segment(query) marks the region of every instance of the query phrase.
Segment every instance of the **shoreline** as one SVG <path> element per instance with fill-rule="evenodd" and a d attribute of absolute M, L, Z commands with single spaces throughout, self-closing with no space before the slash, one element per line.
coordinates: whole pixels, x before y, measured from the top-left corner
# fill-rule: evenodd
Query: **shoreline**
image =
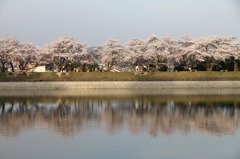
<path fill-rule="evenodd" d="M 61 81 L 45 82 L 47 81 L 41 82 L 31 82 L 27 81 L 25 82 L 0 82 L 0 90 L 66 90 L 89 89 L 210 89 L 214 88 L 218 89 L 229 88 L 240 88 L 240 81 L 74 81 L 76 82 L 68 81 Z"/>

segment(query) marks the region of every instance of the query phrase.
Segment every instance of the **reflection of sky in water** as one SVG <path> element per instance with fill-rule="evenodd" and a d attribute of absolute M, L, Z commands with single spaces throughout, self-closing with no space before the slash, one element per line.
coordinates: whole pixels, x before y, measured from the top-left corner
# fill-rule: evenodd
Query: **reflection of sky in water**
<path fill-rule="evenodd" d="M 104 130 L 99 130 L 97 131 L 93 128 L 80 132 L 72 138 L 64 138 L 52 134 L 43 129 L 35 128 L 30 131 L 25 132 L 16 138 L 8 139 L 1 136 L 0 137 L 1 142 L 0 157 L 6 159 L 28 159 L 32 158 L 36 159 L 49 158 L 56 158 L 60 159 L 69 158 L 74 159 L 80 158 L 93 159 L 100 158 L 98 159 L 113 158 L 117 159 L 128 158 L 146 158 L 182 159 L 227 159 L 239 159 L 239 146 L 240 148 L 239 139 L 240 133 L 238 132 L 235 137 L 229 136 L 215 137 L 196 133 L 188 136 L 183 136 L 176 133 L 170 136 L 159 136 L 155 138 L 152 138 L 145 134 L 133 135 L 125 130 L 113 136 L 109 136 Z"/>
<path fill-rule="evenodd" d="M 114 94 L 111 96 L 60 96 L 38 96 L 34 97 L 28 96 L 23 97 L 19 96 L 12 97 L 0 96 L 0 159 L 29 159 L 56 158 L 60 159 L 67 158 L 83 158 L 91 159 L 114 158 L 118 159 L 126 158 L 149 159 L 153 158 L 176 159 L 239 159 L 240 137 L 239 123 L 240 119 L 240 100 L 239 95 L 201 95 L 197 96 L 181 95 L 154 95 Z M 5 103 L 5 110 L 2 109 Z"/>

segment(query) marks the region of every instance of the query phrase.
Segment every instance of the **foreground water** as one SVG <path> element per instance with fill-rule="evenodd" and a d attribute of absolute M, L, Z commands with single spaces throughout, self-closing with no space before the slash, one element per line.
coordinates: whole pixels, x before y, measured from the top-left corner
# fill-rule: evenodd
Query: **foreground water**
<path fill-rule="evenodd" d="M 240 118 L 240 94 L 233 90 L 117 90 L 77 90 L 73 91 L 42 91 L 34 92 L 28 91 L 0 92 L 0 159 L 40 159 L 44 158 L 59 159 L 121 159 L 125 158 L 138 159 L 154 159 L 158 158 L 167 159 L 240 159 L 240 130 L 239 126 Z"/>

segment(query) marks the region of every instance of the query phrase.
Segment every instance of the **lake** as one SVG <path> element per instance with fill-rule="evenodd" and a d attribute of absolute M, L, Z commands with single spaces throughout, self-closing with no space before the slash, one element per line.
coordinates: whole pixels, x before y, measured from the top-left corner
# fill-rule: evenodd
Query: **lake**
<path fill-rule="evenodd" d="M 129 159 L 154 159 L 158 158 L 165 159 L 240 159 L 240 95 L 237 90 L 232 89 L 200 90 L 147 90 L 142 89 L 120 90 L 97 89 L 95 90 L 88 90 L 22 91 L 5 91 L 0 92 L 0 159 L 67 159 Z"/>

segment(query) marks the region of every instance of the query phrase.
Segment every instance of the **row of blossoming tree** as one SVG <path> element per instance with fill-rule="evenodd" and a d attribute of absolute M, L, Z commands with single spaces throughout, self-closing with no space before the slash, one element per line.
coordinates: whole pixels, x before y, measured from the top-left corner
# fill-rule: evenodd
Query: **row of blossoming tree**
<path fill-rule="evenodd" d="M 238 71 L 238 67 L 240 62 L 240 42 L 237 42 L 235 37 L 222 37 L 216 36 L 197 39 L 192 39 L 187 36 L 184 37 L 180 40 L 176 40 L 169 38 L 159 38 L 154 35 L 145 40 L 135 39 L 129 40 L 126 45 L 122 45 L 116 40 L 109 40 L 103 45 L 95 47 L 90 47 L 86 44 L 81 42 L 77 42 L 74 37 L 62 37 L 47 44 L 41 47 L 28 43 L 22 43 L 16 39 L 9 37 L 0 38 L 0 64 L 1 72 L 5 72 L 7 69 L 13 72 L 17 69 L 25 70 L 30 63 L 32 67 L 49 64 L 53 66 L 52 69 L 59 71 L 63 71 L 65 70 L 72 71 L 74 67 L 80 67 L 83 72 L 83 66 L 87 66 L 94 63 L 100 68 L 109 71 L 116 69 L 123 71 L 134 71 L 137 67 L 150 68 L 153 70 L 165 70 L 171 67 L 177 70 L 190 70 L 192 69 L 204 71 L 221 70 L 231 70 Z"/>

